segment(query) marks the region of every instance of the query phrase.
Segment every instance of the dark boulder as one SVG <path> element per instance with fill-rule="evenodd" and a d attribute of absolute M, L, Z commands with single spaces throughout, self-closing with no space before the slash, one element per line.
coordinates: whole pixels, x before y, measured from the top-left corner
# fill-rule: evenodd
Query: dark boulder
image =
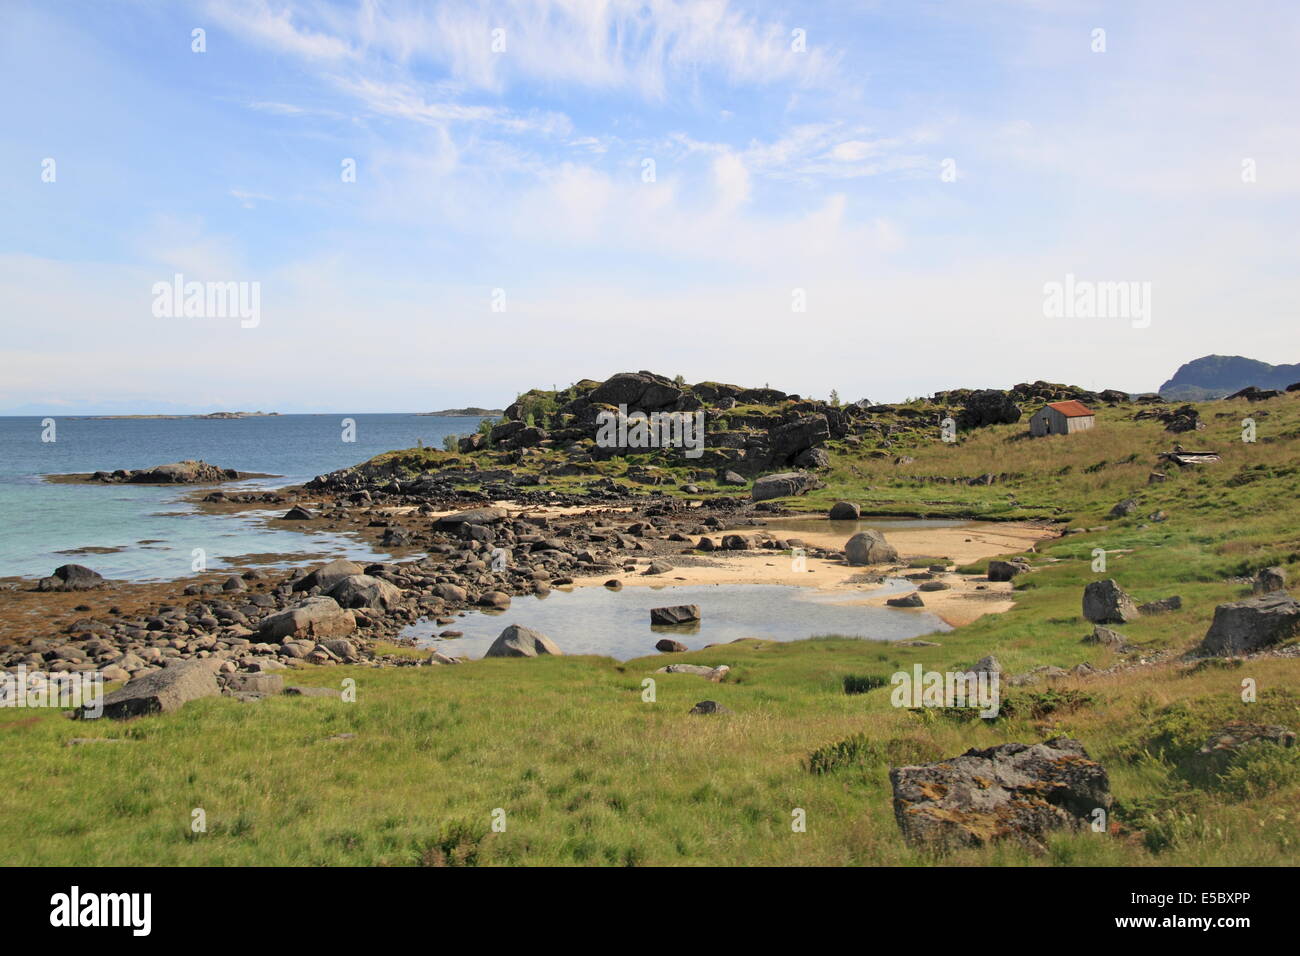
<path fill-rule="evenodd" d="M 998 424 L 1013 424 L 1021 419 L 1022 412 L 1011 394 L 997 390 L 988 389 L 973 391 L 967 398 L 957 420 L 959 427 L 963 429 L 970 429 Z"/>
<path fill-rule="evenodd" d="M 696 623 L 701 620 L 701 613 L 698 605 L 680 605 L 655 608 L 651 610 L 651 624 L 659 626 L 672 626 Z"/>
<path fill-rule="evenodd" d="M 614 406 L 625 405 L 629 411 L 643 410 L 647 411 L 675 409 L 683 394 L 682 389 L 673 384 L 671 380 L 644 371 L 642 372 L 616 374 L 594 389 L 587 397 L 590 403 Z"/>
<path fill-rule="evenodd" d="M 96 589 L 105 585 L 106 581 L 98 572 L 78 564 L 67 564 L 56 569 L 50 577 L 41 579 L 38 583 L 38 591 L 78 591 Z"/>

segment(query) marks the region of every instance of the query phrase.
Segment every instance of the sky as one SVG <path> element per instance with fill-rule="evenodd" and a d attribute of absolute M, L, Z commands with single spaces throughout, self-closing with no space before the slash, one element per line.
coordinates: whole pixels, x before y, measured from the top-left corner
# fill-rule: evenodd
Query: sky
<path fill-rule="evenodd" d="M 1288 0 L 1234 5 L 1194 0 L 1010 0 L 778 3 L 719 0 L 445 0 L 441 2 L 2 0 L 0 13 L 0 414 L 422 411 L 461 405 L 501 407 L 521 391 L 638 369 L 848 400 L 895 401 L 953 387 L 1003 387 L 1036 379 L 1134 391 L 1153 390 L 1181 364 L 1204 354 L 1239 354 L 1275 363 L 1300 362 L 1300 5 Z M 1084 306 L 1052 314 L 1047 289 L 1123 282 L 1134 298 L 1118 315 Z M 175 276 L 201 293 L 193 314 L 168 314 Z M 244 314 L 206 296 L 227 282 L 246 295 Z"/>

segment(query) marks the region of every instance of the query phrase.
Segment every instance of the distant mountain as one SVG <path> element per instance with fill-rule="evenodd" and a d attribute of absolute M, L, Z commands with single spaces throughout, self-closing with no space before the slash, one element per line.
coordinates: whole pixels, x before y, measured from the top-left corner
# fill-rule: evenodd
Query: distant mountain
<path fill-rule="evenodd" d="M 1240 356 L 1208 355 L 1181 365 L 1172 378 L 1159 387 L 1160 396 L 1171 401 L 1196 401 L 1220 398 L 1249 386 L 1280 389 L 1300 381 L 1300 364 L 1274 365 Z"/>

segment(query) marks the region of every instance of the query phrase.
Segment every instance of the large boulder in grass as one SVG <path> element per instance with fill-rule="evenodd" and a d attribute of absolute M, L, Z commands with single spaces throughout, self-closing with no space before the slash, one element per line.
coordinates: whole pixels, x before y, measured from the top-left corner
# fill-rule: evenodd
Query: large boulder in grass
<path fill-rule="evenodd" d="M 778 498 L 802 495 L 811 490 L 825 486 L 823 482 L 815 476 L 804 472 L 788 472 L 760 477 L 754 483 L 751 490 L 751 499 L 756 502 Z"/>
<path fill-rule="evenodd" d="M 76 591 L 96 589 L 103 586 L 106 582 L 100 574 L 84 566 L 75 564 L 67 564 L 56 569 L 51 576 L 41 579 L 37 586 L 40 591 Z"/>
<path fill-rule="evenodd" d="M 344 637 L 356 630 L 355 618 L 351 612 L 342 608 L 333 598 L 326 596 L 314 596 L 306 599 L 299 604 L 271 615 L 262 621 L 258 631 L 259 642 L 280 643 L 289 638 L 309 638 L 318 642 L 328 639 Z"/>
<path fill-rule="evenodd" d="M 1084 618 L 1095 624 L 1117 624 L 1132 621 L 1139 616 L 1139 610 L 1129 595 L 1120 588 L 1114 579 L 1104 579 L 1089 583 L 1085 589 L 1082 602 L 1082 610 Z"/>
<path fill-rule="evenodd" d="M 1252 653 L 1278 644 L 1300 634 L 1300 604 L 1285 591 L 1275 591 L 1241 601 L 1222 604 L 1216 607 L 1212 623 L 1197 651 L 1201 656 L 1231 656 Z"/>
<path fill-rule="evenodd" d="M 357 563 L 343 559 L 338 559 L 315 569 L 294 583 L 292 589 L 296 591 L 306 591 L 318 586 L 322 591 L 327 592 L 345 578 L 364 574 L 364 568 Z"/>
<path fill-rule="evenodd" d="M 895 817 L 905 840 L 911 845 L 940 851 L 985 845 L 1003 839 L 1011 839 L 1035 850 L 1044 850 L 1043 840 L 1053 831 L 1080 831 L 1092 823 L 1095 809 L 1109 810 L 1112 804 L 1107 773 L 1102 766 L 1091 759 L 1078 740 L 1060 737 L 1039 744 L 1008 743 L 923 765 L 899 767 L 890 770 Z"/>
<path fill-rule="evenodd" d="M 130 681 L 120 689 L 109 694 L 103 700 L 103 715 L 115 719 L 122 719 L 152 714 L 175 712 L 190 700 L 219 695 L 220 689 L 213 668 L 204 660 L 175 660 L 163 669 L 149 672 Z M 83 707 L 81 716 L 91 716 Z"/>
<path fill-rule="evenodd" d="M 853 565 L 867 565 L 893 563 L 900 559 L 897 550 L 885 540 L 884 534 L 873 528 L 854 534 L 846 543 L 844 549 L 847 561 Z"/>
<path fill-rule="evenodd" d="M 363 608 L 389 610 L 401 601 L 403 594 L 402 590 L 389 582 L 382 579 L 363 574 L 356 574 L 343 578 L 329 590 L 328 594 L 343 608 Z"/>
<path fill-rule="evenodd" d="M 519 625 L 511 625 L 504 629 L 485 654 L 485 657 L 536 657 L 540 655 L 549 655 L 562 656 L 563 652 L 549 637 L 533 629 Z"/>

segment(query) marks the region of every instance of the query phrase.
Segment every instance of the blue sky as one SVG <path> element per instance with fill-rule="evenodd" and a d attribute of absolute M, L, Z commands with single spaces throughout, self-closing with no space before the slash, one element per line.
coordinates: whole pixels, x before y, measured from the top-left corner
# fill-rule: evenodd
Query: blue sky
<path fill-rule="evenodd" d="M 1293 3 L 1105 2 L 1026 0 L 788 4 L 685 0 L 558 2 L 58 2 L 8 0 L 0 9 L 1 190 L 0 195 L 0 413 L 264 410 L 365 412 L 505 404 L 520 390 L 637 369 L 883 401 L 959 386 L 1003 386 L 1037 378 L 1135 390 L 1153 389 L 1183 361 L 1212 352 L 1296 362 L 1300 175 L 1300 9 Z M 1043 286 L 1069 273 L 1086 280 L 1151 282 L 1151 323 L 1044 318 Z M 151 313 L 152 286 L 181 272 L 187 280 L 259 283 L 262 307 L 256 328 L 227 317 L 161 318 Z M 192 51 L 193 29 L 205 30 L 206 52 Z M 347 158 L 356 161 L 355 183 L 339 176 Z M 55 181 L 42 182 L 43 160 L 55 160 Z M 796 288 L 808 308 L 791 311 Z"/>

